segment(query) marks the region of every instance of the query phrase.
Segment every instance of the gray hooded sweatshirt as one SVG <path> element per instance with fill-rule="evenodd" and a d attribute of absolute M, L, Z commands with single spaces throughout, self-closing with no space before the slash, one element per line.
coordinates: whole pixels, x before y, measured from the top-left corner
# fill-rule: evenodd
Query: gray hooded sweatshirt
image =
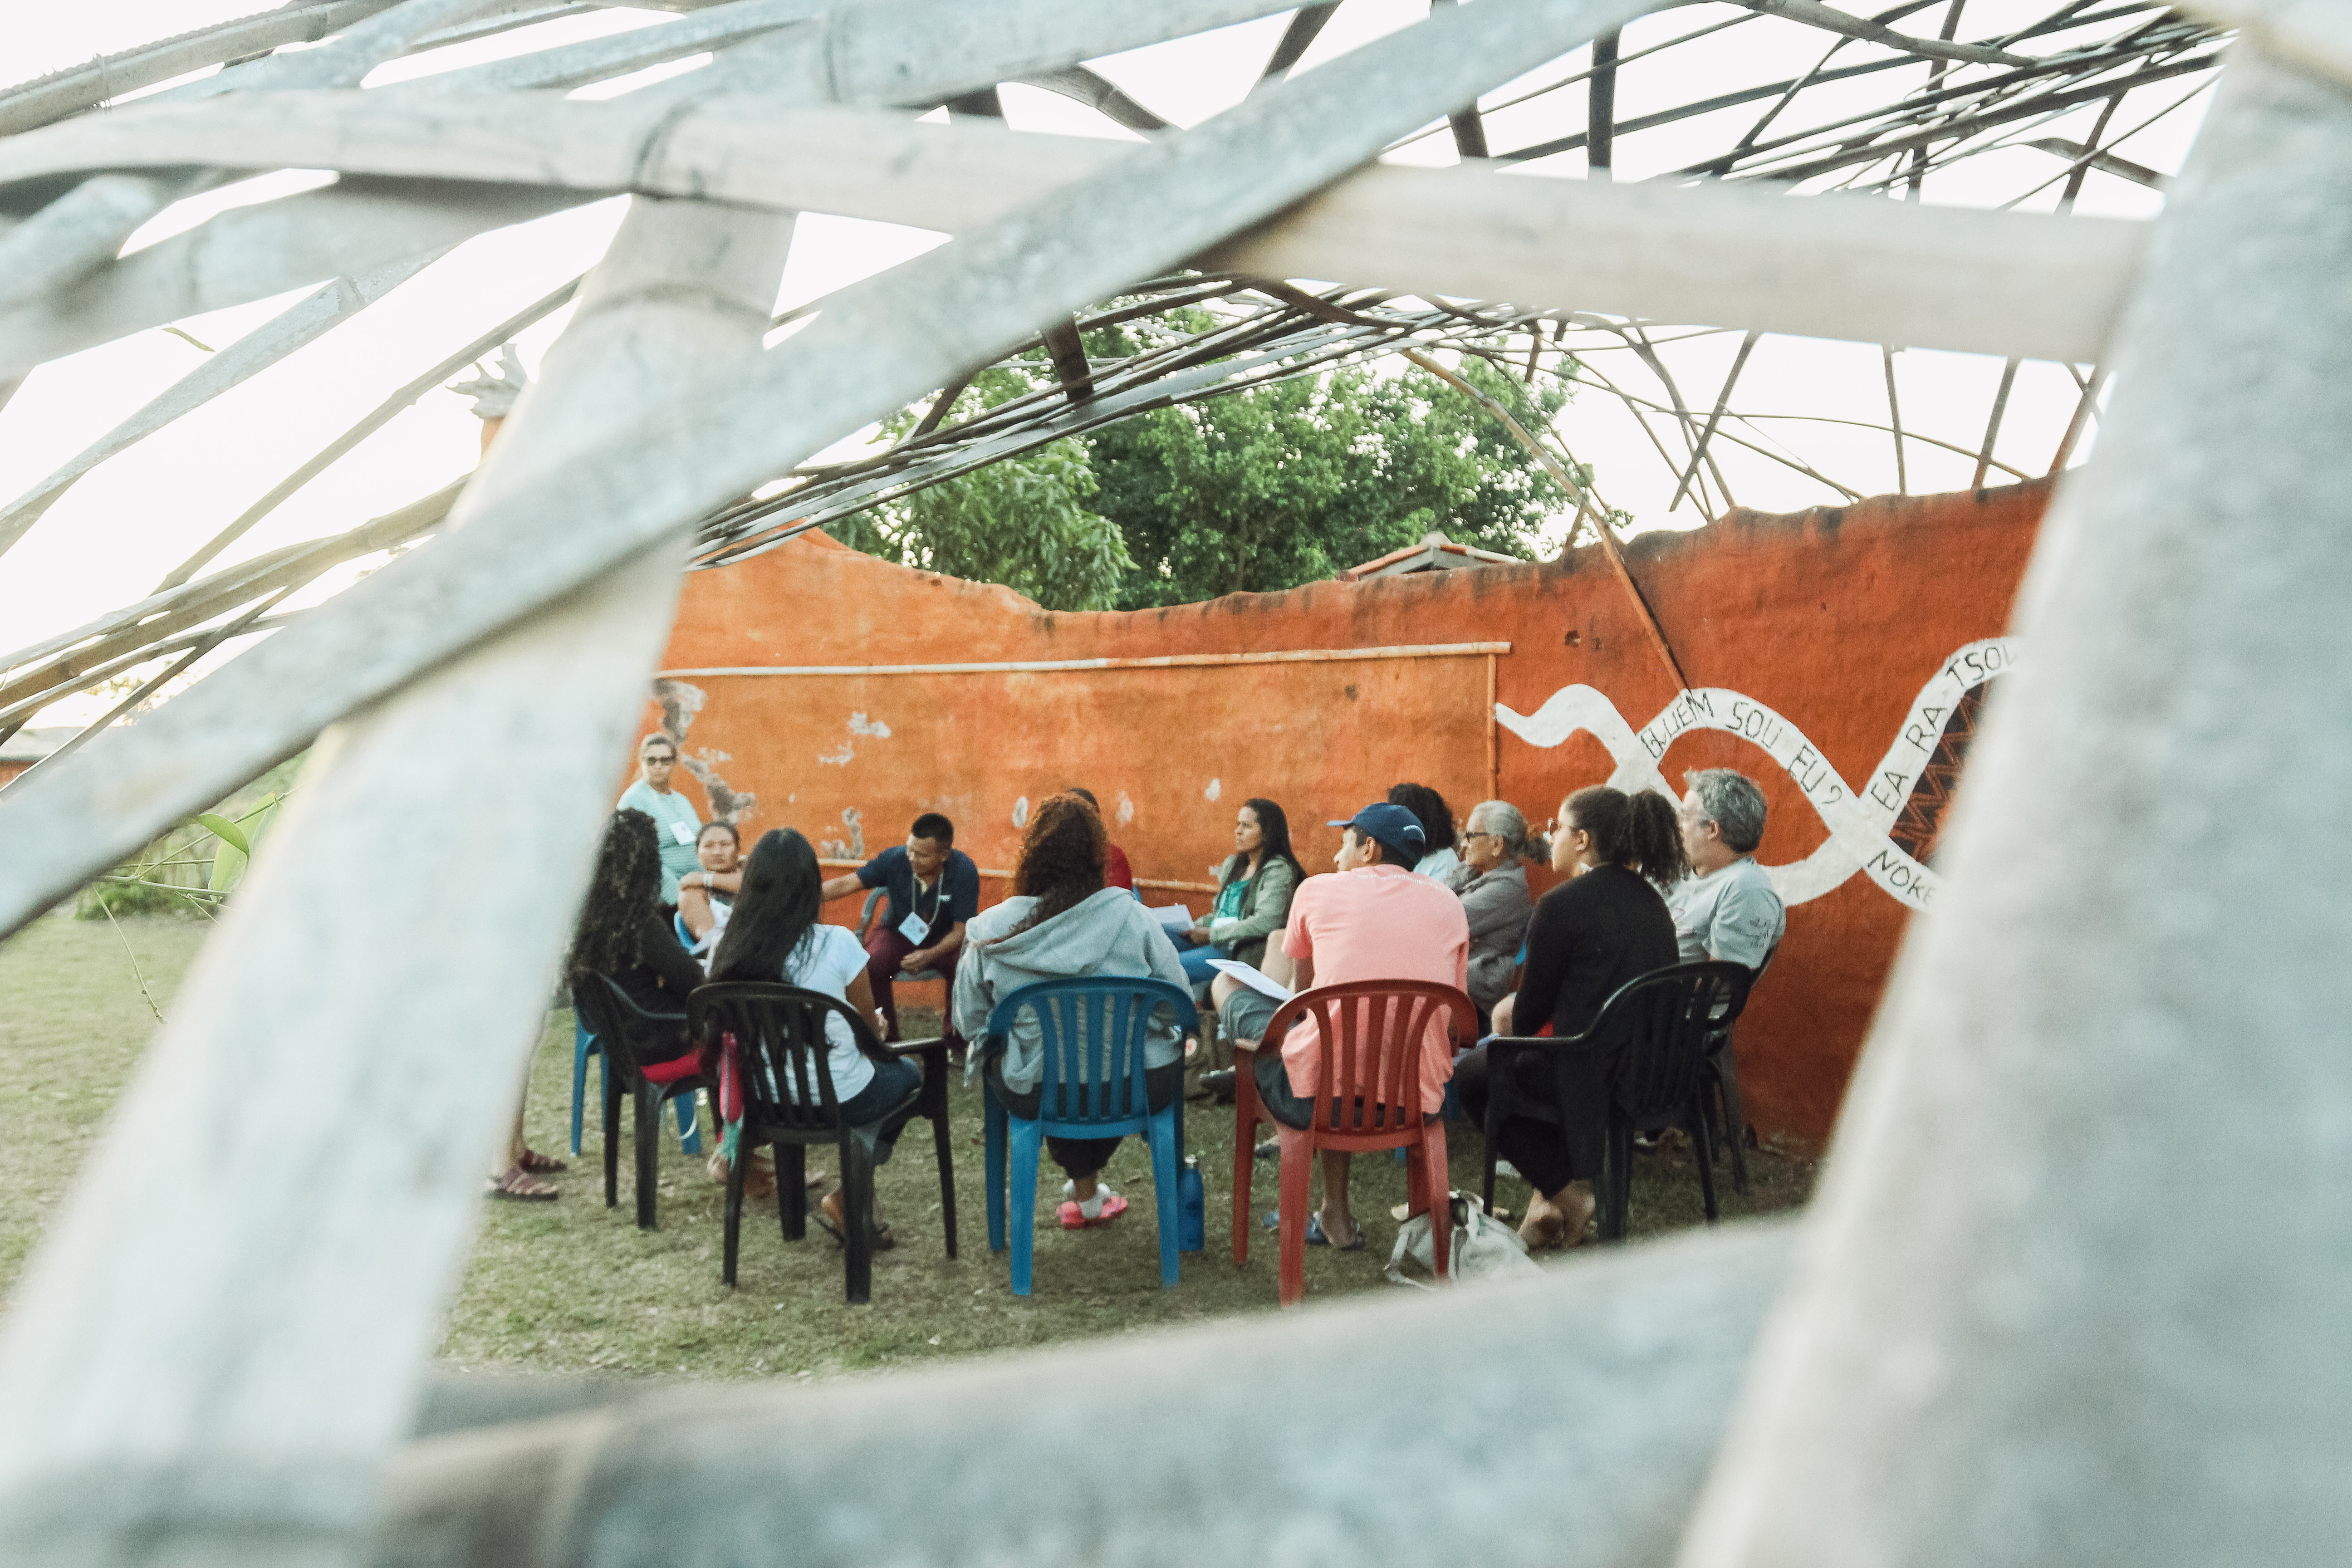
<path fill-rule="evenodd" d="M 999 1001 L 1022 986 L 1047 980 L 1109 975 L 1154 978 L 1191 990 L 1178 953 L 1164 931 L 1126 889 L 1107 888 L 1050 920 L 1010 936 L 1003 935 L 1029 916 L 1038 901 L 1032 896 L 1014 896 L 981 913 L 969 923 L 955 981 L 953 1008 L 960 1033 L 976 1042 L 984 1038 L 989 1016 Z M 1043 1078 L 1043 1032 L 1033 1015 L 1024 1012 L 1009 1034 L 1002 1073 L 1007 1089 L 1036 1090 Z M 1162 1067 L 1181 1059 L 1181 1032 L 1168 1011 L 1156 1013 L 1145 1047 L 1146 1067 Z M 977 1077 L 983 1053 L 976 1048 L 968 1059 L 967 1079 Z"/>

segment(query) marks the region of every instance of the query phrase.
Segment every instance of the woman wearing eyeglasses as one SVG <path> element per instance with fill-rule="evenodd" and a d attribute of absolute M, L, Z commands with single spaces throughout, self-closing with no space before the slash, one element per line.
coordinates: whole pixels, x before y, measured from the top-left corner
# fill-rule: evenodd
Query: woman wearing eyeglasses
<path fill-rule="evenodd" d="M 1533 908 L 1522 859 L 1535 859 L 1538 853 L 1529 844 L 1525 818 L 1517 808 L 1503 801 L 1488 801 L 1473 807 L 1458 847 L 1460 863 L 1441 878 L 1462 901 L 1470 930 L 1468 993 L 1479 1011 L 1482 1029 L 1495 1005 L 1514 990 L 1519 952 Z"/>
<path fill-rule="evenodd" d="M 660 856 L 659 900 L 666 910 L 675 912 L 678 905 L 680 879 L 700 869 L 697 846 L 702 825 L 698 812 L 687 796 L 670 787 L 678 755 L 677 744 L 667 732 L 657 731 L 645 737 L 638 749 L 640 777 L 626 788 L 616 807 L 642 812 L 654 822 Z"/>
<path fill-rule="evenodd" d="M 1600 785 L 1579 791 L 1563 802 L 1551 840 L 1551 865 L 1568 876 L 1537 904 L 1528 930 L 1526 967 L 1517 994 L 1496 1007 L 1496 1032 L 1528 1037 L 1548 1026 L 1554 1038 L 1582 1034 L 1610 995 L 1626 982 L 1679 962 L 1679 945 L 1663 892 L 1688 872 L 1674 806 L 1654 792 L 1633 795 Z M 1597 1174 L 1608 1113 L 1605 1064 L 1581 1058 L 1559 1068 L 1586 1076 L 1571 1089 L 1574 1125 L 1511 1117 L 1497 1128 L 1496 1149 L 1535 1189 L 1519 1235 L 1530 1247 L 1580 1245 L 1596 1206 L 1590 1178 Z M 1486 1051 L 1482 1047 L 1460 1058 L 1454 1078 L 1465 1111 L 1483 1126 L 1489 1091 Z M 1519 1086 L 1549 1100 L 1552 1064 L 1522 1055 L 1516 1067 Z"/>

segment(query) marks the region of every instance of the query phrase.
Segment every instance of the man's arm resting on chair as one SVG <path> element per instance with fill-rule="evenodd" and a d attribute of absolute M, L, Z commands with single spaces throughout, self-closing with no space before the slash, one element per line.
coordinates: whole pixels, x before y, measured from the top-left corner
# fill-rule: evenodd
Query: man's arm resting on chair
<path fill-rule="evenodd" d="M 852 872 L 825 880 L 820 889 L 822 900 L 829 902 L 862 891 L 864 887 L 856 872 Z"/>

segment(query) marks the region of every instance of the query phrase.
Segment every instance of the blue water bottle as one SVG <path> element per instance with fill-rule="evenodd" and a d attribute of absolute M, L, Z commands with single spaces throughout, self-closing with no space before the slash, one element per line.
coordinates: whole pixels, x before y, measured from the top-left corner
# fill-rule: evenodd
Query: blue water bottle
<path fill-rule="evenodd" d="M 1181 1252 L 1202 1252 L 1205 1248 L 1204 1213 L 1204 1186 L 1196 1156 L 1185 1156 L 1179 1184 L 1180 1208 L 1179 1247 Z"/>

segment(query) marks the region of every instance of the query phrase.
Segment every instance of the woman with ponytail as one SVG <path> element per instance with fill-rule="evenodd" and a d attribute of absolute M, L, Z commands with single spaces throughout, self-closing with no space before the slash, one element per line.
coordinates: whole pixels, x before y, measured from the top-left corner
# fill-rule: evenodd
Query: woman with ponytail
<path fill-rule="evenodd" d="M 1636 977 L 1679 962 L 1675 925 L 1662 893 L 1688 872 L 1675 807 L 1660 795 L 1600 786 L 1580 790 L 1563 802 L 1551 831 L 1551 866 L 1568 878 L 1538 900 L 1528 931 L 1528 957 L 1518 993 L 1497 1005 L 1494 1024 L 1498 1034 L 1547 1032 L 1560 1038 L 1583 1033 L 1613 991 Z M 1573 1097 L 1580 1114 L 1572 1127 L 1513 1117 L 1497 1129 L 1497 1152 L 1528 1179 L 1536 1193 L 1519 1233 L 1531 1247 L 1580 1244 L 1596 1207 L 1590 1179 L 1598 1173 L 1606 1121 L 1606 1064 L 1590 1065 L 1592 1093 Z M 1487 1097 L 1487 1066 L 1483 1047 L 1463 1058 L 1454 1075 L 1465 1111 L 1483 1126 Z M 1528 1090 L 1549 1100 L 1551 1062 L 1522 1056 L 1516 1068 Z"/>

